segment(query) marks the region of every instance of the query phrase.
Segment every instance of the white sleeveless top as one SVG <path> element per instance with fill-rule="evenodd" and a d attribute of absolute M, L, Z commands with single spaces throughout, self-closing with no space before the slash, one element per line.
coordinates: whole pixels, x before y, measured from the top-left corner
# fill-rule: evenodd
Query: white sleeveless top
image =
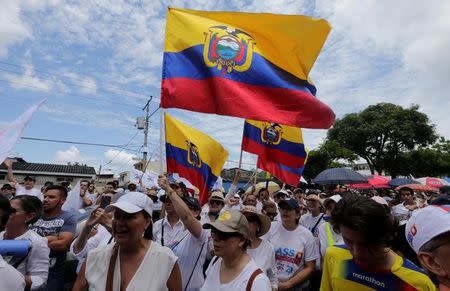
<path fill-rule="evenodd" d="M 152 242 L 143 260 L 128 285 L 126 291 L 145 291 L 143 290 L 159 291 L 168 290 L 167 285 L 167 281 L 177 260 L 177 258 L 169 248 L 161 246 L 156 243 Z M 99 248 L 91 251 L 87 258 L 86 265 L 85 276 L 89 286 L 89 291 L 104 291 L 106 287 L 106 282 L 109 264 L 114 244 Z M 120 291 L 120 253 L 115 264 L 114 274 L 113 291 Z"/>

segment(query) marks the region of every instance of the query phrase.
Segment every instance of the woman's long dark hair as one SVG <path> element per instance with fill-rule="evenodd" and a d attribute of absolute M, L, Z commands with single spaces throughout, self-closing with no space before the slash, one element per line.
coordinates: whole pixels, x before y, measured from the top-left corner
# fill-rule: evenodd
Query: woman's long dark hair
<path fill-rule="evenodd" d="M 19 200 L 23 209 L 25 213 L 29 214 L 30 213 L 35 213 L 36 215 L 33 219 L 26 221 L 26 225 L 30 225 L 34 223 L 41 217 L 43 208 L 43 205 L 40 199 L 37 197 L 29 195 L 19 195 L 21 196 L 16 196 L 10 200 Z"/>
<path fill-rule="evenodd" d="M 143 237 L 149 240 L 152 240 L 153 238 L 153 223 L 150 215 L 145 211 L 143 211 L 143 213 L 144 217 L 149 219 L 150 220 L 150 224 L 149 225 L 145 231 Z"/>

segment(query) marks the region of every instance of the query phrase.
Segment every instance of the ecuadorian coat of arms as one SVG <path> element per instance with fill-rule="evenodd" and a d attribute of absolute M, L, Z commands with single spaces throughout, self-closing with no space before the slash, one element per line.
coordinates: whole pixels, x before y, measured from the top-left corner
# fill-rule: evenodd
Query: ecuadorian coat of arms
<path fill-rule="evenodd" d="M 282 134 L 282 128 L 279 124 L 275 123 L 264 123 L 264 127 L 262 131 L 261 132 L 261 140 L 265 143 L 272 145 L 276 145 L 280 143 L 281 142 Z"/>
<path fill-rule="evenodd" d="M 255 43 L 251 35 L 241 30 L 232 28 L 225 26 L 212 26 L 205 34 L 205 41 L 203 55 L 205 64 L 209 67 L 217 67 L 223 74 L 230 73 L 234 70 L 240 72 L 248 70 L 251 65 L 253 53 L 253 47 Z"/>
<path fill-rule="evenodd" d="M 197 146 L 193 143 L 187 140 L 186 141 L 186 142 L 188 146 L 188 153 L 187 160 L 190 165 L 200 168 L 202 164 Z"/>

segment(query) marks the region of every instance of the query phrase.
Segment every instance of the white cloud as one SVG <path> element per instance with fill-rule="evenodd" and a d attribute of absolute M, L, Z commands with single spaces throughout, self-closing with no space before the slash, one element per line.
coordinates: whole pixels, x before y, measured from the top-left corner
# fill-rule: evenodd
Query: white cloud
<path fill-rule="evenodd" d="M 330 103 L 339 115 L 363 109 L 368 105 L 380 102 L 389 102 L 405 106 L 415 103 L 421 105 L 421 110 L 429 116 L 432 122 L 437 124 L 438 133 L 450 137 L 450 117 L 446 111 L 450 106 L 450 55 L 446 52 L 450 51 L 450 21 L 448 17 L 450 13 L 450 3 L 439 1 L 375 1 L 371 0 L 357 1 L 337 1 L 323 0 L 317 1 L 316 12 L 321 15 L 327 15 L 333 29 L 313 72 L 314 78 L 318 80 L 319 97 Z"/>
<path fill-rule="evenodd" d="M 93 160 L 93 159 L 94 158 L 83 155 L 76 146 L 71 146 L 66 150 L 58 150 L 55 155 L 54 158 L 55 163 L 60 164 L 64 164 L 77 162 L 82 163 L 86 163 Z"/>
<path fill-rule="evenodd" d="M 134 160 L 137 156 L 134 154 L 125 151 L 113 149 L 108 149 L 104 154 L 105 157 L 108 162 L 105 166 L 105 168 L 107 168 L 112 167 L 115 173 L 122 171 L 120 170 L 127 170 L 132 169 L 133 165 L 138 161 Z"/>
<path fill-rule="evenodd" d="M 22 21 L 20 13 L 20 6 L 18 1 L 9 0 L 7 1 L 2 1 L 1 5 L 0 14 L 0 57 L 3 57 L 7 56 L 9 47 L 17 43 L 23 42 L 25 40 L 32 37 L 32 35 L 29 29 L 26 24 Z"/>
<path fill-rule="evenodd" d="M 106 110 L 100 110 L 77 106 L 52 106 L 46 105 L 41 107 L 40 111 L 50 114 L 48 118 L 59 123 L 78 125 L 81 125 L 93 128 L 98 128 L 115 129 L 128 132 L 134 123 L 134 118 L 121 112 L 114 112 Z"/>
<path fill-rule="evenodd" d="M 41 79 L 35 72 L 33 67 L 30 63 L 24 62 L 23 65 L 23 72 L 19 75 L 11 73 L 4 73 L 4 77 L 8 80 L 13 88 L 19 89 L 23 89 L 25 88 L 29 90 L 47 92 L 51 90 L 54 86 L 54 80 L 50 79 Z"/>

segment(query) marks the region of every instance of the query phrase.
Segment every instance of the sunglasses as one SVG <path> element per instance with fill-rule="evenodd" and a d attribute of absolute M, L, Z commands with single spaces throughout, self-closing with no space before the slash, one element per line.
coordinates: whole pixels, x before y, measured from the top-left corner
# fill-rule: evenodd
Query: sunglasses
<path fill-rule="evenodd" d="M 211 200 L 210 199 L 209 204 L 214 205 L 220 205 L 218 206 L 223 205 L 223 202 L 218 200 Z"/>
<path fill-rule="evenodd" d="M 230 238 L 242 236 L 240 234 L 235 232 L 231 233 L 228 233 L 215 230 L 212 230 L 211 234 L 212 238 L 221 241 L 225 241 L 230 239 Z"/>

